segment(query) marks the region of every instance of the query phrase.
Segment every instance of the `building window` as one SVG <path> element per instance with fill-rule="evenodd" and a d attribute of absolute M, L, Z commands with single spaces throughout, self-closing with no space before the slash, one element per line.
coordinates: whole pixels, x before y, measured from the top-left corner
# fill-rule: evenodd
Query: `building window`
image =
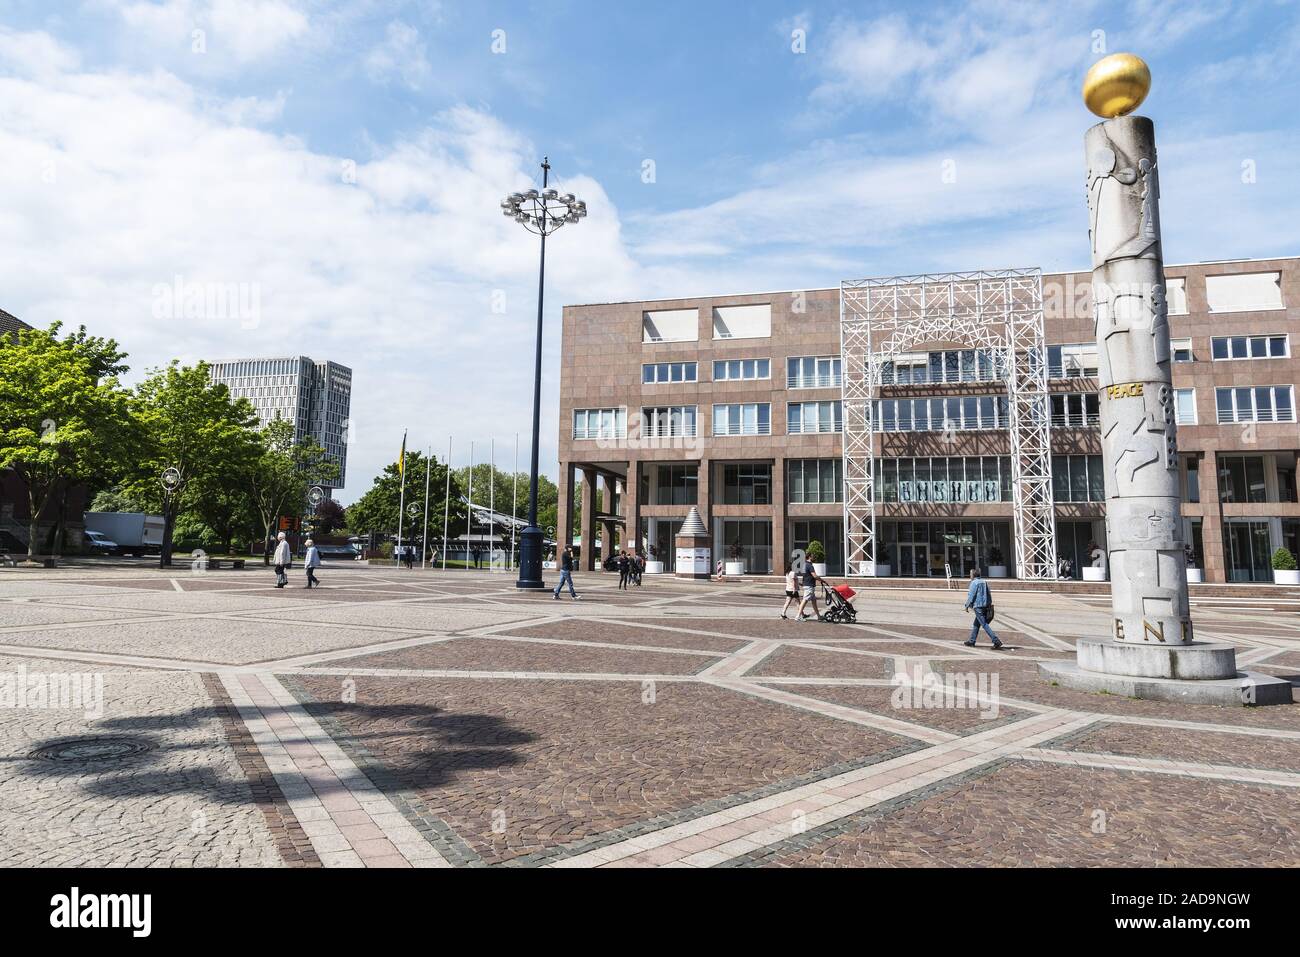
<path fill-rule="evenodd" d="M 1096 343 L 1052 345 L 1048 347 L 1048 377 L 1054 379 L 1083 377 L 1088 378 L 1098 376 L 1098 355 Z"/>
<path fill-rule="evenodd" d="M 843 501 L 842 459 L 793 459 L 788 461 L 787 497 L 789 504 L 817 504 L 838 503 Z"/>
<path fill-rule="evenodd" d="M 787 408 L 788 412 L 787 434 L 829 433 L 842 431 L 842 402 L 836 401 L 790 403 Z"/>
<path fill-rule="evenodd" d="M 1171 351 L 1174 362 L 1190 362 L 1194 361 L 1192 342 L 1191 338 L 1183 338 L 1171 340 Z"/>
<path fill-rule="evenodd" d="M 915 384 L 990 381 L 1001 379 L 1005 371 L 1004 352 L 988 350 L 947 350 L 924 353 L 900 354 L 881 364 L 881 380 L 883 384 Z"/>
<path fill-rule="evenodd" d="M 726 519 L 721 523 L 723 539 L 718 545 L 717 554 L 731 555 L 733 547 L 738 548 L 747 573 L 766 574 L 771 570 L 772 548 L 772 524 L 770 520 L 750 519 Z"/>
<path fill-rule="evenodd" d="M 1052 455 L 1053 484 L 1053 499 L 1057 502 L 1074 503 L 1101 502 L 1105 500 L 1104 473 L 1101 455 Z"/>
<path fill-rule="evenodd" d="M 713 436 L 742 435 L 769 435 L 771 431 L 769 403 L 739 403 L 713 405 Z"/>
<path fill-rule="evenodd" d="M 1091 428 L 1099 425 L 1099 397 L 1097 393 L 1085 393 L 1083 394 L 1057 394 L 1050 396 L 1051 414 L 1051 427 L 1056 428 Z"/>
<path fill-rule="evenodd" d="M 771 304 L 752 305 L 719 306 L 713 308 L 713 339 L 769 338 L 771 331 Z"/>
<path fill-rule="evenodd" d="M 657 469 L 657 479 L 655 505 L 693 505 L 697 503 L 698 478 L 698 467 L 694 465 L 659 465 Z"/>
<path fill-rule="evenodd" d="M 1285 358 L 1289 356 L 1288 335 L 1271 335 L 1267 336 L 1247 336 L 1215 337 L 1211 338 L 1212 356 L 1214 360 L 1227 360 Z"/>
<path fill-rule="evenodd" d="M 697 362 L 675 362 L 673 363 L 657 363 L 643 364 L 643 384 L 684 383 L 692 383 L 697 381 Z"/>
<path fill-rule="evenodd" d="M 886 399 L 877 401 L 874 415 L 879 431 L 896 432 L 992 429 L 1005 428 L 1009 418 L 1006 396 L 985 395 L 967 397 Z"/>
<path fill-rule="evenodd" d="M 718 381 L 734 381 L 765 380 L 770 378 L 770 359 L 716 360 L 713 364 L 713 380 Z"/>
<path fill-rule="evenodd" d="M 643 436 L 653 438 L 678 437 L 693 437 L 697 435 L 697 406 L 646 407 L 642 410 L 643 420 Z"/>
<path fill-rule="evenodd" d="M 842 381 L 841 372 L 841 359 L 837 357 L 810 357 L 790 357 L 787 361 L 787 387 L 791 389 L 839 387 Z"/>
<path fill-rule="evenodd" d="M 694 341 L 698 340 L 699 322 L 699 313 L 697 309 L 647 311 L 643 312 L 643 342 L 650 343 L 680 341 Z"/>
<path fill-rule="evenodd" d="M 574 411 L 573 439 L 626 439 L 626 408 L 608 408 L 606 409 L 579 409 Z"/>
<path fill-rule="evenodd" d="M 1011 501 L 1009 459 L 992 456 L 933 458 L 887 458 L 878 460 L 875 485 L 875 501 L 887 503 L 975 503 Z"/>
<path fill-rule="evenodd" d="M 723 504 L 732 505 L 771 505 L 771 466 L 767 464 L 737 464 L 735 465 L 724 465 Z"/>
<path fill-rule="evenodd" d="M 1175 391 L 1176 407 L 1176 420 L 1178 425 L 1193 425 L 1197 424 L 1195 389 L 1179 389 Z"/>
<path fill-rule="evenodd" d="M 1230 456 L 1220 455 L 1218 459 L 1218 467 L 1220 503 L 1262 503 L 1268 501 L 1265 460 L 1263 456 Z"/>
<path fill-rule="evenodd" d="M 1166 276 L 1166 290 L 1167 311 L 1169 315 L 1187 315 L 1186 289 L 1186 277 L 1171 278 Z"/>
<path fill-rule="evenodd" d="M 1210 312 L 1233 312 L 1278 309 L 1284 308 L 1280 284 L 1281 276 L 1279 272 L 1248 274 L 1244 273 L 1209 276 L 1205 279 L 1207 301 Z"/>
<path fill-rule="evenodd" d="M 1293 386 L 1262 386 L 1258 387 L 1224 388 L 1216 389 L 1216 401 L 1217 419 L 1220 424 L 1238 422 L 1294 422 Z"/>
<path fill-rule="evenodd" d="M 1185 500 L 1189 503 L 1200 503 L 1199 478 L 1199 460 L 1195 457 L 1189 457 L 1186 461 L 1186 495 Z"/>

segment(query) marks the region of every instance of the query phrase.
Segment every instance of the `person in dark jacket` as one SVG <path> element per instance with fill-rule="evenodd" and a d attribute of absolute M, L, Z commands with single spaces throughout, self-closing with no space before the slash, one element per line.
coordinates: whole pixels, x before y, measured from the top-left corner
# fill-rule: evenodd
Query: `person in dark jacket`
<path fill-rule="evenodd" d="M 561 591 L 567 582 L 570 595 L 573 600 L 579 600 L 580 596 L 576 593 L 572 577 L 574 566 L 574 554 L 571 546 L 566 546 L 560 560 L 560 580 L 554 591 L 554 599 L 559 600 Z"/>
<path fill-rule="evenodd" d="M 628 587 L 631 564 L 628 556 L 625 551 L 620 551 L 616 563 L 619 574 L 619 589 L 625 589 Z"/>
<path fill-rule="evenodd" d="M 1001 649 L 1002 642 L 989 625 L 987 617 L 992 604 L 991 594 L 986 581 L 980 577 L 978 568 L 972 568 L 970 575 L 970 584 L 964 607 L 968 610 L 973 610 L 975 617 L 969 638 L 964 644 L 968 646 L 975 646 L 978 634 L 982 626 L 992 640 L 994 649 Z"/>

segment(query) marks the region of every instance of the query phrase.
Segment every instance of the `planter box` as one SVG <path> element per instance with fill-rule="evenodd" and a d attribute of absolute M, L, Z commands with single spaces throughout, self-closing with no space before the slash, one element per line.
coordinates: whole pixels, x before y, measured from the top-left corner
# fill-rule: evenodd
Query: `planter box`
<path fill-rule="evenodd" d="M 872 577 L 889 577 L 891 573 L 891 566 L 886 563 L 877 563 L 869 561 L 861 562 L 861 574 Z"/>
<path fill-rule="evenodd" d="M 745 563 L 742 561 L 725 561 L 725 575 L 729 577 L 734 576 L 743 576 L 745 573 Z"/>
<path fill-rule="evenodd" d="M 1294 570 L 1280 570 L 1274 569 L 1273 574 L 1275 584 L 1284 585 L 1300 585 L 1300 569 Z"/>
<path fill-rule="evenodd" d="M 813 568 L 815 573 L 819 578 L 827 575 L 828 571 L 828 567 L 827 563 L 821 563 L 813 562 Z"/>
<path fill-rule="evenodd" d="M 646 561 L 645 566 L 645 574 L 664 574 L 664 563 L 661 561 Z"/>
<path fill-rule="evenodd" d="M 1082 577 L 1084 581 L 1091 581 L 1100 582 L 1106 580 L 1106 570 L 1100 567 L 1086 566 L 1082 568 Z"/>
<path fill-rule="evenodd" d="M 993 578 L 1006 578 L 1008 574 L 1007 566 L 1003 565 L 990 565 L 988 568 L 988 577 Z"/>
<path fill-rule="evenodd" d="M 1203 575 L 1202 570 L 1198 568 L 1189 567 L 1186 569 L 1187 581 L 1190 583 L 1201 583 L 1203 580 Z"/>
<path fill-rule="evenodd" d="M 553 561 L 544 561 L 541 566 L 545 569 L 554 570 L 556 567 L 556 563 Z"/>

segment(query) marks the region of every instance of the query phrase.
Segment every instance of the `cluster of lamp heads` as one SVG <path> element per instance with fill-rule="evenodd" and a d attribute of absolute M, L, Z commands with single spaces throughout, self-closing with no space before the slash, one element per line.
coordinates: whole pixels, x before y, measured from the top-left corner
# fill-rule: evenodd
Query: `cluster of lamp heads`
<path fill-rule="evenodd" d="M 586 203 L 570 193 L 560 194 L 555 188 L 534 189 L 512 193 L 500 203 L 503 214 L 528 227 L 550 231 L 565 223 L 576 223 L 587 216 Z"/>

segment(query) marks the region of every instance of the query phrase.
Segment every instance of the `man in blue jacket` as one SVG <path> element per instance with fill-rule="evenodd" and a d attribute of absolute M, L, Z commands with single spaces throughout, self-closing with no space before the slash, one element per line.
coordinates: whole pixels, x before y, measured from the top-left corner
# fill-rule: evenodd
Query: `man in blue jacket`
<path fill-rule="evenodd" d="M 969 639 L 964 644 L 968 646 L 975 646 L 980 627 L 984 629 L 992 640 L 994 649 L 1001 649 L 1002 642 L 989 626 L 986 616 L 992 605 L 990 593 L 987 583 L 980 577 L 978 567 L 971 569 L 969 586 L 964 609 L 973 609 L 975 617 Z"/>

